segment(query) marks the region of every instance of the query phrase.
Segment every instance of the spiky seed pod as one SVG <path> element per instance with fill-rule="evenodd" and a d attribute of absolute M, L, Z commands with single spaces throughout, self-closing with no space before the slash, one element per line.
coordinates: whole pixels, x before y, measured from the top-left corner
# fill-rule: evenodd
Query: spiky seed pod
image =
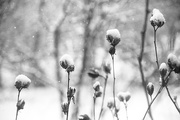
<path fill-rule="evenodd" d="M 149 82 L 147 86 L 146 85 L 147 92 L 151 97 L 154 91 L 154 87 L 153 83 Z"/>

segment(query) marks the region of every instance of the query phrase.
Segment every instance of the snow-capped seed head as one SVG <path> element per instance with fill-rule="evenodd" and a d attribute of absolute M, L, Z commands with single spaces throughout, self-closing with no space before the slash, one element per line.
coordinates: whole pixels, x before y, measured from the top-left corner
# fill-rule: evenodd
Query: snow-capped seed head
<path fill-rule="evenodd" d="M 160 74 L 163 79 L 166 75 L 168 70 L 166 63 L 161 63 L 160 67 L 159 68 Z"/>
<path fill-rule="evenodd" d="M 89 116 L 86 114 L 82 115 L 80 115 L 78 119 L 79 120 L 91 120 Z"/>
<path fill-rule="evenodd" d="M 147 91 L 147 92 L 151 97 L 154 91 L 154 86 L 150 81 L 146 87 Z"/>
<path fill-rule="evenodd" d="M 93 84 L 93 88 L 95 91 L 99 91 L 100 89 L 100 83 L 101 82 L 97 81 Z"/>
<path fill-rule="evenodd" d="M 18 90 L 20 90 L 24 88 L 28 88 L 31 82 L 31 81 L 27 76 L 20 74 L 22 75 L 18 75 L 15 79 L 15 85 Z"/>
<path fill-rule="evenodd" d="M 158 26 L 156 27 L 162 27 L 164 25 L 165 21 L 165 19 L 162 13 L 157 9 L 153 9 L 152 15 L 150 19 L 151 25 L 154 27 Z"/>
<path fill-rule="evenodd" d="M 115 47 L 121 40 L 120 37 L 121 37 L 120 33 L 118 29 L 109 29 L 111 30 L 107 30 L 106 34 L 106 38 L 111 45 Z"/>
<path fill-rule="evenodd" d="M 68 111 L 68 103 L 65 102 L 61 104 L 61 107 L 64 114 L 66 115 Z"/>
<path fill-rule="evenodd" d="M 88 75 L 92 78 L 96 78 L 99 77 L 99 71 L 97 69 L 93 68 L 92 68 L 88 71 Z"/>
<path fill-rule="evenodd" d="M 71 56 L 67 54 L 64 54 L 60 59 L 60 64 L 62 68 L 66 69 L 67 72 L 70 72 L 74 71 L 74 66 L 75 68 L 74 63 L 74 62 Z"/>
<path fill-rule="evenodd" d="M 18 105 L 16 105 L 18 110 L 24 109 L 25 101 L 21 99 L 20 99 L 17 104 Z"/>
<path fill-rule="evenodd" d="M 122 102 L 128 102 L 131 97 L 131 95 L 129 91 L 125 92 L 119 92 L 117 95 L 118 99 Z"/>
<path fill-rule="evenodd" d="M 94 96 L 94 97 L 98 98 L 96 97 L 101 97 L 103 90 L 102 86 L 100 86 L 98 91 L 95 91 Z"/>
<path fill-rule="evenodd" d="M 103 63 L 103 69 L 106 74 L 110 74 L 111 72 L 111 65 L 109 61 L 107 61 Z"/>
<path fill-rule="evenodd" d="M 172 53 L 170 53 L 167 58 L 168 64 L 170 68 L 171 69 L 175 69 L 178 63 L 178 58 L 176 57 L 177 56 Z"/>

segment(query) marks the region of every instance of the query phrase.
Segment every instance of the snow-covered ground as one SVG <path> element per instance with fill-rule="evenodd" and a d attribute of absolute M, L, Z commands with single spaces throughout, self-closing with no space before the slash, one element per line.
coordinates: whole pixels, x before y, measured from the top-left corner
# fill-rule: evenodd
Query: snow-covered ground
<path fill-rule="evenodd" d="M 25 108 L 19 112 L 18 120 L 61 120 L 60 117 L 61 108 L 60 108 L 58 91 L 55 88 L 49 87 L 45 88 L 35 88 L 27 90 L 23 90 L 21 94 L 21 98 L 26 100 Z M 164 90 L 162 95 L 158 97 L 157 101 L 153 104 L 153 110 L 152 110 L 155 120 L 178 120 L 180 119 L 180 115 L 179 114 L 170 100 L 167 96 L 166 92 Z M 14 120 L 15 118 L 16 106 L 17 93 L 16 89 L 8 89 L 0 92 L 0 120 Z M 143 114 L 144 114 L 147 107 L 146 104 L 146 100 L 144 94 L 144 92 L 140 89 L 138 89 L 133 92 L 132 91 L 132 96 L 129 102 L 128 103 L 128 114 L 129 120 L 142 120 Z M 83 107 L 80 111 L 81 114 L 88 113 L 91 117 L 91 105 L 92 101 L 91 96 L 90 97 L 91 91 L 88 96 L 87 91 L 86 93 L 82 93 L 81 100 L 82 104 L 81 107 Z M 106 108 L 106 103 L 105 105 L 104 104 L 105 108 L 106 111 L 104 115 L 103 120 L 112 120 L 112 115 L 110 111 Z M 120 118 L 120 120 L 126 120 L 125 111 L 123 104 L 121 104 L 121 109 L 119 114 Z M 110 92 L 107 91 L 107 97 L 110 96 Z M 147 114 L 146 120 L 150 120 L 148 115 Z M 97 102 L 101 102 L 101 98 Z M 98 114 L 98 106 L 97 108 L 97 116 Z M 180 103 L 180 100 L 177 101 Z"/>

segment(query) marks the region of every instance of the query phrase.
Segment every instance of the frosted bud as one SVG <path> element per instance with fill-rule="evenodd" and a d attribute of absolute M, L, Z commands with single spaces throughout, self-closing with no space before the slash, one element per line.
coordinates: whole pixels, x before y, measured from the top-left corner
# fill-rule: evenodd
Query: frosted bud
<path fill-rule="evenodd" d="M 100 89 L 100 83 L 101 82 L 97 81 L 93 84 L 93 88 L 95 91 L 99 91 Z"/>
<path fill-rule="evenodd" d="M 117 96 L 120 101 L 123 102 L 128 102 L 131 97 L 131 95 L 129 91 L 125 92 L 119 92 Z"/>
<path fill-rule="evenodd" d="M 67 54 L 64 54 L 60 59 L 60 66 L 65 69 L 66 69 L 67 72 L 71 72 L 74 71 L 74 66 L 75 68 L 74 63 L 74 62 L 71 56 Z"/>
<path fill-rule="evenodd" d="M 17 105 L 16 105 L 18 110 L 24 109 L 25 101 L 21 99 L 21 100 L 18 101 Z"/>
<path fill-rule="evenodd" d="M 15 79 L 15 85 L 18 90 L 20 90 L 24 88 L 28 88 L 31 82 L 31 80 L 26 76 L 22 74 L 20 75 L 18 75 Z"/>
<path fill-rule="evenodd" d="M 167 58 L 168 64 L 170 68 L 171 69 L 175 69 L 178 63 L 178 59 L 177 58 L 173 53 L 170 53 Z"/>
<path fill-rule="evenodd" d="M 160 67 L 159 68 L 160 74 L 163 79 L 166 75 L 168 70 L 166 63 L 161 63 Z"/>
<path fill-rule="evenodd" d="M 100 86 L 98 91 L 95 91 L 94 96 L 94 97 L 98 98 L 96 97 L 101 97 L 103 90 L 102 86 Z"/>
<path fill-rule="evenodd" d="M 114 115 L 116 110 L 116 112 L 119 112 L 120 108 L 120 104 L 118 99 L 119 98 L 115 97 L 116 109 L 115 111 L 115 109 L 114 98 L 112 97 L 108 99 L 107 103 L 107 107 L 112 110 L 113 110 Z"/>
<path fill-rule="evenodd" d="M 86 114 L 82 115 L 80 115 L 78 119 L 79 120 L 91 120 L 89 116 Z"/>
<path fill-rule="evenodd" d="M 165 19 L 162 13 L 157 9 L 153 9 L 152 15 L 150 19 L 151 25 L 154 27 L 158 26 L 156 27 L 162 27 L 164 25 L 165 21 Z"/>
<path fill-rule="evenodd" d="M 106 38 L 111 45 L 115 47 L 120 41 L 121 40 L 120 37 L 121 37 L 120 33 L 118 29 L 109 29 L 111 30 L 107 30 L 106 34 Z"/>
<path fill-rule="evenodd" d="M 99 71 L 97 69 L 93 68 L 92 68 L 88 71 L 88 75 L 92 78 L 96 78 L 99 77 Z"/>
<path fill-rule="evenodd" d="M 66 115 L 68 111 L 68 103 L 65 102 L 61 104 L 61 107 L 64 114 Z"/>
<path fill-rule="evenodd" d="M 154 85 L 150 82 L 149 82 L 146 88 L 147 90 L 147 92 L 151 97 L 154 91 Z"/>
<path fill-rule="evenodd" d="M 103 63 L 103 69 L 106 74 L 110 74 L 111 72 L 111 65 L 109 61 L 107 63 L 107 61 Z"/>

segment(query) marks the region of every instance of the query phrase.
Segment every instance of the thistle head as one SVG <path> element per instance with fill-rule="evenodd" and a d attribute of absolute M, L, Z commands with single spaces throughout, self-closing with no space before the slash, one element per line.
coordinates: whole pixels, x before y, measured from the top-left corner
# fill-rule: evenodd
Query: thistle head
<path fill-rule="evenodd" d="M 178 58 L 176 57 L 177 56 L 172 53 L 170 53 L 167 58 L 167 62 L 169 66 L 170 69 L 174 70 L 176 67 L 178 63 Z"/>

